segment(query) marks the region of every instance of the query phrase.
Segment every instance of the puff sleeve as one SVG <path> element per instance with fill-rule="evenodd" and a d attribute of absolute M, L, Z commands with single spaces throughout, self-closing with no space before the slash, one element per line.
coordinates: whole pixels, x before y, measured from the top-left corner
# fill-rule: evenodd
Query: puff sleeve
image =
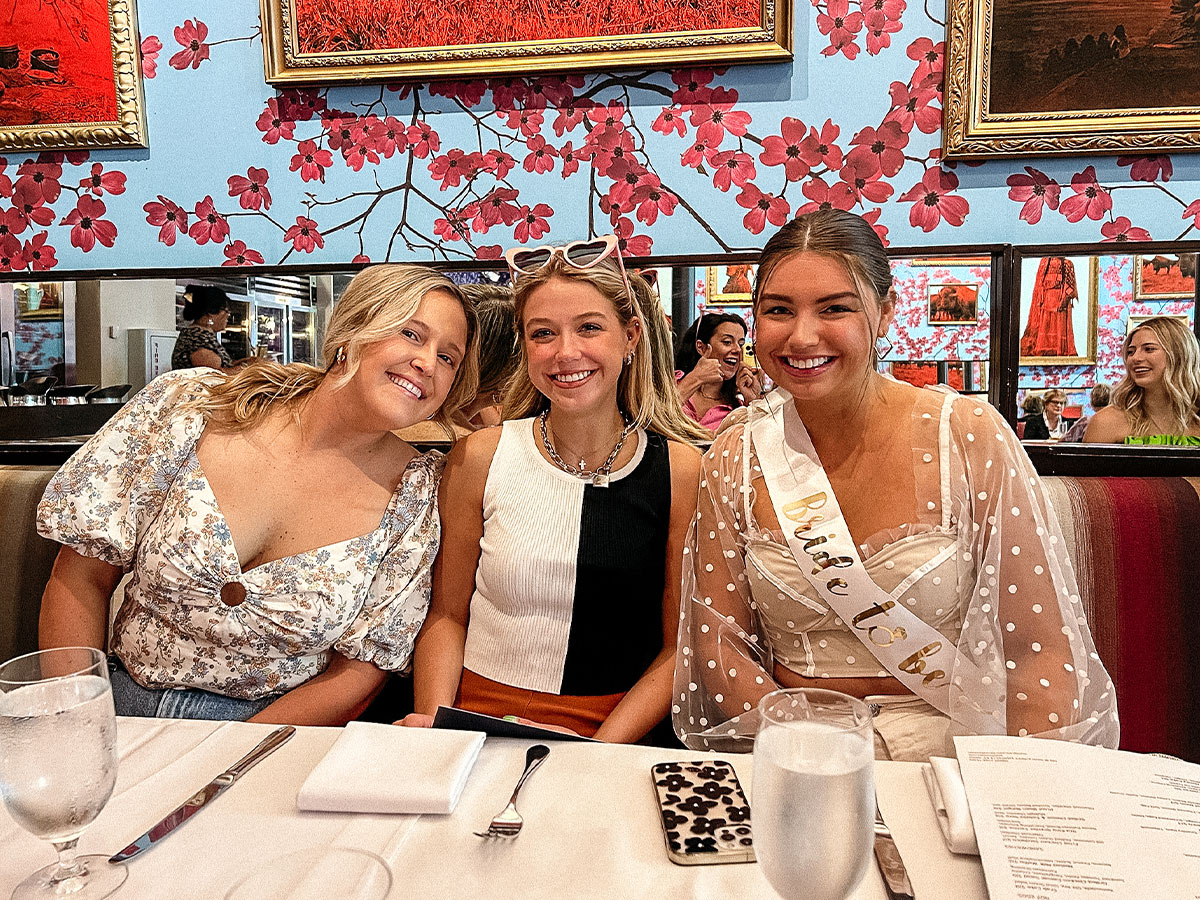
<path fill-rule="evenodd" d="M 163 507 L 164 499 L 176 475 L 186 463 L 203 428 L 203 414 L 185 409 L 186 402 L 203 397 L 209 385 L 225 377 L 214 370 L 190 369 L 164 373 L 139 392 L 62 466 L 49 482 L 36 513 L 38 533 L 81 553 L 127 571 L 132 566 L 138 542 Z"/>
<path fill-rule="evenodd" d="M 431 591 L 432 566 L 439 547 L 441 531 L 436 492 L 444 464 L 444 456 L 435 450 L 415 458 L 404 475 L 405 485 L 391 511 L 391 535 L 379 555 L 368 558 L 364 565 L 375 568 L 363 605 L 351 625 L 335 642 L 334 649 L 343 656 L 368 662 L 383 670 L 402 671 L 410 664 L 414 641 L 428 613 Z"/>
<path fill-rule="evenodd" d="M 1110 679 L 1095 650 L 1060 526 L 1036 472 L 1008 425 L 990 405 L 961 398 L 954 402 L 950 422 L 952 439 L 961 462 L 966 494 L 956 511 L 962 531 L 963 559 L 975 572 L 959 641 L 960 653 L 978 664 L 976 676 L 953 679 L 952 703 L 969 703 L 993 715 L 1003 732 L 1076 741 L 1115 747 L 1119 736 L 1115 693 Z"/>
<path fill-rule="evenodd" d="M 745 477 L 745 412 L 739 409 L 732 424 L 720 433 L 703 459 L 697 511 L 684 552 L 684 568 L 672 711 L 674 729 L 688 748 L 741 753 L 751 751 L 757 728 L 757 700 L 778 687 L 771 674 L 773 664 L 747 580 L 745 558 L 745 534 L 751 524 L 746 521 L 750 487 Z"/>

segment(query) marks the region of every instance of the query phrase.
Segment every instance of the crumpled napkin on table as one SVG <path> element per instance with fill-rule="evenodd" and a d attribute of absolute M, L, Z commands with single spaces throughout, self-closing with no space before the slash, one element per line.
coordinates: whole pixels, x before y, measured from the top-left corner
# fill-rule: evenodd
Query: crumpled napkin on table
<path fill-rule="evenodd" d="M 931 757 L 928 764 L 922 766 L 922 773 L 948 849 L 953 853 L 979 856 L 979 849 L 959 765 L 957 759 L 942 757 Z"/>
<path fill-rule="evenodd" d="M 485 740 L 484 733 L 422 728 L 411 728 L 367 722 L 351 722 L 306 779 L 298 794 L 297 803 L 300 810 L 373 813 L 423 814 L 449 814 L 457 803 Z"/>

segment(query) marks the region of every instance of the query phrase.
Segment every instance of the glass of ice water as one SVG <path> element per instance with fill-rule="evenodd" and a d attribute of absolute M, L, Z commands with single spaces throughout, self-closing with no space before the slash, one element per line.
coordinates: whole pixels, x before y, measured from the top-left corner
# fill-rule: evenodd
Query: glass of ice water
<path fill-rule="evenodd" d="M 760 723 L 754 750 L 754 769 L 751 805 L 756 856 L 769 883 L 784 900 L 846 900 L 864 876 L 872 855 L 875 800 L 873 772 L 874 745 L 870 711 L 864 702 L 839 692 L 797 687 L 768 693 L 759 703 Z"/>
<path fill-rule="evenodd" d="M 91 900 L 111 894 L 126 880 L 125 866 L 109 864 L 105 855 L 77 856 L 75 847 L 84 830 L 100 812 L 113 792 L 117 771 L 115 714 L 105 654 L 94 648 L 75 647 L 46 650 L 21 656 L 0 665 L 0 794 L 10 815 L 26 831 L 52 844 L 58 852 L 58 862 L 34 873 L 14 890 L 13 900 L 68 897 L 74 900 Z"/>

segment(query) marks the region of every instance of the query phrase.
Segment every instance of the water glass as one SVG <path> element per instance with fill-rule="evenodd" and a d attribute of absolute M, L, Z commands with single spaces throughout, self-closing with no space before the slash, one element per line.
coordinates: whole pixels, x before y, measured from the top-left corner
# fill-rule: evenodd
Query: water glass
<path fill-rule="evenodd" d="M 874 836 L 874 744 L 870 711 L 864 702 L 850 696 L 822 689 L 799 688 L 774 691 L 759 701 L 760 723 L 755 745 L 752 808 L 754 839 L 757 859 L 769 883 L 784 900 L 846 900 L 863 878 L 871 858 Z"/>
<path fill-rule="evenodd" d="M 105 655 L 95 648 L 72 647 L 46 650 L 21 656 L 0 665 L 0 795 L 10 815 L 25 830 L 55 846 L 59 861 L 34 873 L 14 890 L 13 900 L 66 897 L 87 900 L 108 896 L 126 880 L 126 867 L 109 863 L 104 855 L 78 856 L 75 848 L 82 833 L 107 803 L 116 781 L 117 764 L 115 714 Z"/>

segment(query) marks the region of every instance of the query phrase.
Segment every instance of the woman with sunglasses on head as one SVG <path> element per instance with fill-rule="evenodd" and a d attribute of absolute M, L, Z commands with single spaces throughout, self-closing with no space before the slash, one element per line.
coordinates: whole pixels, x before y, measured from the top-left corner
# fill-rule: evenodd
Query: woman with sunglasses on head
<path fill-rule="evenodd" d="M 1195 335 L 1184 321 L 1167 315 L 1148 319 L 1129 331 L 1121 346 L 1127 374 L 1113 391 L 1111 404 L 1096 412 L 1090 421 L 1083 438 L 1085 442 L 1200 446 L 1200 346 Z"/>
<path fill-rule="evenodd" d="M 704 458 L 695 528 L 689 540 L 674 698 L 675 728 L 688 746 L 706 750 L 750 750 L 757 726 L 756 705 L 763 695 L 780 687 L 814 686 L 847 692 L 874 704 L 877 757 L 913 760 L 954 753 L 952 733 L 1026 734 L 1117 746 L 1118 729 L 1113 685 L 1095 653 L 1061 531 L 1038 478 L 1010 428 L 990 405 L 946 390 L 918 388 L 878 374 L 876 341 L 885 337 L 896 307 L 889 262 L 879 237 L 865 220 L 846 211 L 826 210 L 799 216 L 771 238 L 761 254 L 754 303 L 757 358 L 778 389 L 729 422 Z"/>
<path fill-rule="evenodd" d="M 440 527 L 435 496 L 442 455 L 419 454 L 392 431 L 432 417 L 449 429 L 449 416 L 474 395 L 476 375 L 475 311 L 452 282 L 427 268 L 391 265 L 367 268 L 355 276 L 332 311 L 323 349 L 327 367 L 262 362 L 231 377 L 200 368 L 165 373 L 140 392 L 53 477 L 38 510 L 39 533 L 63 544 L 41 603 L 40 645 L 106 647 L 110 597 L 125 571 L 131 574 L 111 633 L 112 683 L 117 712 L 126 715 L 339 725 L 359 714 L 390 672 L 408 666 L 413 639 L 426 613 Z"/>
<path fill-rule="evenodd" d="M 471 434 L 450 452 L 439 505 L 447 529 L 435 568 L 433 606 L 418 639 L 414 665 L 415 712 L 403 724 L 428 725 L 439 704 L 500 716 L 512 715 L 616 743 L 641 739 L 668 714 L 684 537 L 694 506 L 700 454 L 683 442 L 689 433 L 671 383 L 656 383 L 641 310 L 623 268 L 614 236 L 598 240 L 506 254 L 513 273 L 521 362 L 505 395 L 505 424 Z"/>

